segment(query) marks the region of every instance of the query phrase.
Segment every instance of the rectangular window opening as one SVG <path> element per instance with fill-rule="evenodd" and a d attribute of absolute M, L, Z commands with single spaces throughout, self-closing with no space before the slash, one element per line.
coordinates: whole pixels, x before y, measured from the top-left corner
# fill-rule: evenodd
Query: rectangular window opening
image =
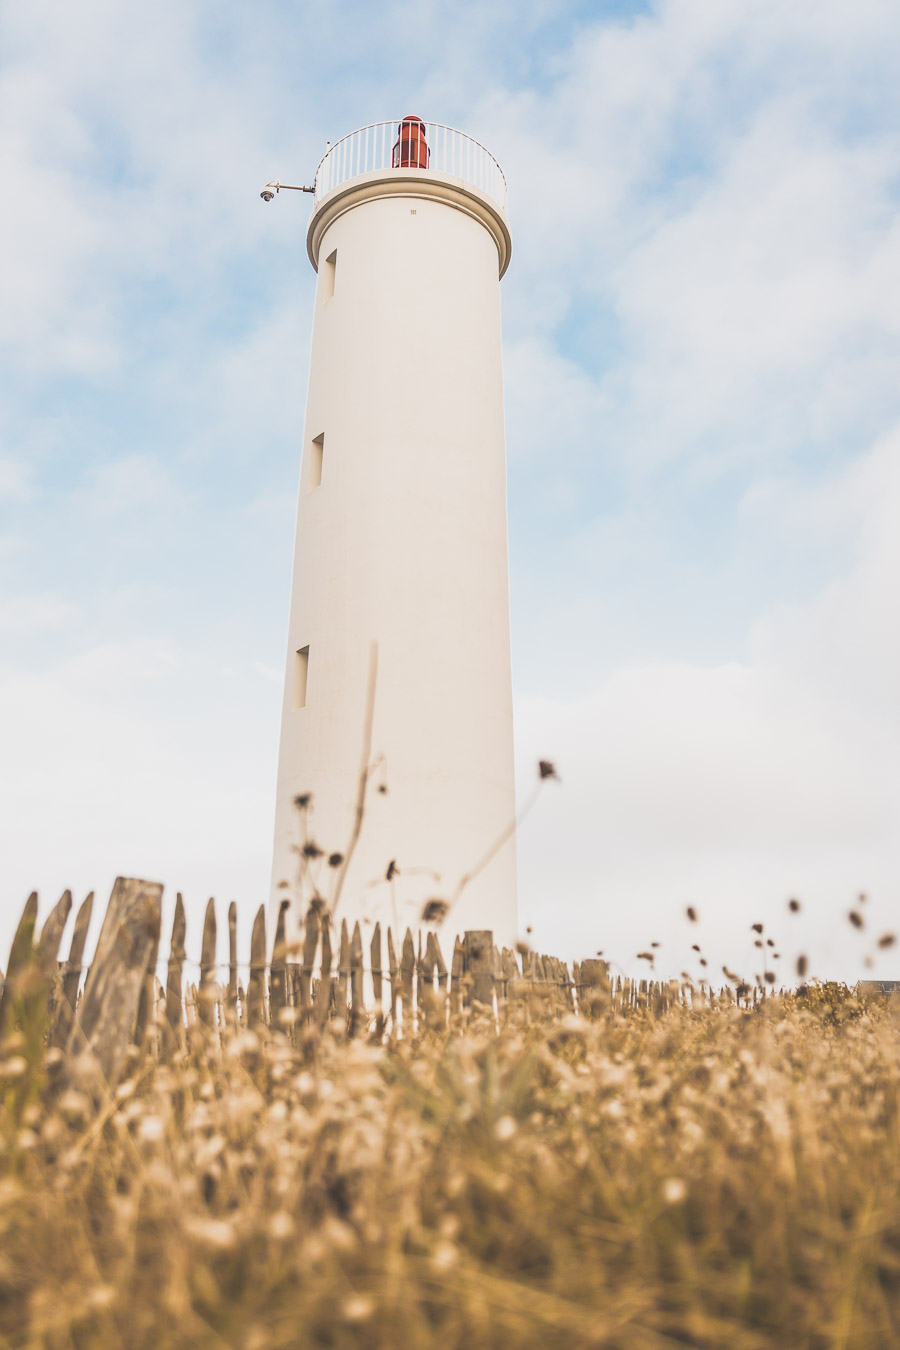
<path fill-rule="evenodd" d="M 337 252 L 335 249 L 325 261 L 322 278 L 323 298 L 326 300 L 334 296 Z"/>
<path fill-rule="evenodd" d="M 309 657 L 309 644 L 295 652 L 292 705 L 294 709 L 306 707 Z"/>
<path fill-rule="evenodd" d="M 313 438 L 310 448 L 310 460 L 308 477 L 307 490 L 311 491 L 321 485 L 322 475 L 324 444 L 324 433 Z"/>

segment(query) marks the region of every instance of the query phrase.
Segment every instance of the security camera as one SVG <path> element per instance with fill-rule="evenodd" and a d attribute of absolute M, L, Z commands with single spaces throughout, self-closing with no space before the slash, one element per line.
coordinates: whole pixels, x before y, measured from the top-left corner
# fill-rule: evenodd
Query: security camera
<path fill-rule="evenodd" d="M 278 190 L 271 184 L 267 184 L 260 193 L 262 200 L 268 202 L 272 200 L 275 194 L 275 190 Z"/>

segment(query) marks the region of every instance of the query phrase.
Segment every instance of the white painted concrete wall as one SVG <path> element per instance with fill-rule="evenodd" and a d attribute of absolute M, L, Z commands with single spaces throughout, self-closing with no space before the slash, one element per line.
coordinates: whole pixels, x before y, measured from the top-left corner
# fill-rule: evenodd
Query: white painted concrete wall
<path fill-rule="evenodd" d="M 416 925 L 425 900 L 451 897 L 459 881 L 510 822 L 515 811 L 509 642 L 505 455 L 497 227 L 475 200 L 465 211 L 438 196 L 419 197 L 415 172 L 406 172 L 389 187 L 337 214 L 328 197 L 316 209 L 309 233 L 319 264 L 300 490 L 277 793 L 272 899 L 310 897 L 309 878 L 298 884 L 301 817 L 293 802 L 298 794 L 312 793 L 310 835 L 323 850 L 345 853 L 352 829 L 360 766 L 370 647 L 378 643 L 378 672 L 366 817 L 336 917 Z M 516 938 L 515 846 L 512 839 L 465 890 L 444 928 L 447 939 L 467 928 L 492 928 L 499 944 Z M 305 708 L 293 708 L 296 650 L 310 647 Z M 335 875 L 322 861 L 311 865 L 328 900 Z M 314 438 L 324 436 L 320 485 L 313 486 Z M 324 260 L 336 251 L 333 297 Z M 392 858 L 400 869 L 392 886 L 383 879 Z"/>

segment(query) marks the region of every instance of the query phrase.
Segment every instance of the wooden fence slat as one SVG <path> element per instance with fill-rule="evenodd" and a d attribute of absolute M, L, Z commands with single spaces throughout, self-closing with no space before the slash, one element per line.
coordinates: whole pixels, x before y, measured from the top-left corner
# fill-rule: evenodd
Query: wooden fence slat
<path fill-rule="evenodd" d="M 266 954 L 265 909 L 264 905 L 260 905 L 254 920 L 251 936 L 250 967 L 248 986 L 248 1028 L 253 1029 L 265 1022 L 266 984 Z"/>
<path fill-rule="evenodd" d="M 236 1021 L 238 990 L 237 933 L 237 904 L 232 900 L 229 905 L 228 912 L 229 954 L 229 973 L 227 997 L 227 1014 L 229 1022 L 234 1025 Z"/>
<path fill-rule="evenodd" d="M 186 919 L 182 895 L 178 892 L 176 898 L 167 971 L 166 994 L 166 1016 L 170 1029 L 179 1037 L 183 1026 L 182 986 L 185 951 Z"/>
<path fill-rule="evenodd" d="M 216 963 L 217 925 L 214 898 L 210 897 L 206 909 L 202 936 L 198 1001 L 198 1010 L 202 1021 L 209 1026 L 214 1026 L 216 1018 L 215 1008 L 216 998 Z"/>
<path fill-rule="evenodd" d="M 272 1026 L 280 1026 L 279 1013 L 287 1007 L 286 966 L 286 914 L 291 902 L 287 899 L 280 901 L 273 947 L 270 983 L 270 1016 Z"/>
<path fill-rule="evenodd" d="M 380 922 L 376 922 L 370 946 L 370 961 L 373 991 L 375 1022 L 374 1034 L 379 1040 L 383 1034 L 384 1027 L 382 964 L 382 935 Z"/>
<path fill-rule="evenodd" d="M 338 968 L 338 977 L 335 996 L 335 1016 L 345 1021 L 347 1015 L 347 1000 L 350 971 L 350 939 L 346 919 L 341 922 L 340 944 Z"/>
<path fill-rule="evenodd" d="M 37 947 L 38 957 L 46 971 L 53 972 L 57 961 L 58 953 L 63 933 L 72 905 L 72 892 L 66 889 L 43 925 Z"/>
<path fill-rule="evenodd" d="M 351 990 L 350 1032 L 353 1036 L 365 1025 L 366 1015 L 363 986 L 363 957 L 361 932 L 358 920 L 354 926 L 350 948 L 350 982 Z"/>
<path fill-rule="evenodd" d="M 416 963 L 415 947 L 411 931 L 408 927 L 403 940 L 400 962 L 400 983 L 403 1006 L 403 1018 L 406 1025 L 412 1028 L 413 1000 L 413 988 Z"/>
<path fill-rule="evenodd" d="M 311 1006 L 311 988 L 316 952 L 319 940 L 320 922 L 318 909 L 310 903 L 305 920 L 302 965 L 300 975 L 300 1007 L 308 1011 Z"/>
<path fill-rule="evenodd" d="M 138 1047 L 144 1047 L 149 1024 L 155 1013 L 157 977 L 156 972 L 161 936 L 161 902 L 160 913 L 146 961 L 146 967 L 139 997 L 133 1040 Z"/>
<path fill-rule="evenodd" d="M 415 963 L 414 974 L 416 1007 L 420 1010 L 424 1008 L 426 1000 L 426 989 L 430 986 L 431 981 L 426 982 L 426 964 L 423 946 L 422 930 L 418 929 L 417 942 L 418 948 Z M 428 973 L 432 974 L 430 968 Z"/>
<path fill-rule="evenodd" d="M 465 934 L 464 941 L 466 974 L 470 982 L 469 994 L 471 1001 L 491 1008 L 493 1001 L 494 984 L 493 973 L 493 934 L 491 930 L 468 930 Z"/>
<path fill-rule="evenodd" d="M 388 926 L 387 937 L 390 983 L 392 1031 L 392 1035 L 396 1034 L 398 1027 L 398 1001 L 400 996 L 399 969 L 392 930 Z"/>
<path fill-rule="evenodd" d="M 5 979 L 0 995 L 0 1037 L 2 1037 L 11 1021 L 12 1007 L 18 987 L 32 960 L 34 931 L 36 921 L 38 901 L 37 892 L 32 892 L 27 899 L 14 936 L 10 951 Z"/>
<path fill-rule="evenodd" d="M 162 884 L 137 879 L 118 877 L 115 883 L 101 930 L 90 974 L 68 1045 L 69 1057 L 68 1074 L 70 1081 L 98 1087 L 98 1075 L 111 1086 L 116 1082 L 127 1052 L 152 951 L 160 938 Z"/>
<path fill-rule="evenodd" d="M 448 981 L 448 974 L 447 967 L 442 954 L 437 934 L 433 932 L 429 934 L 432 942 L 434 963 L 438 973 L 438 985 L 439 989 L 446 992 Z"/>
<path fill-rule="evenodd" d="M 68 958 L 62 965 L 62 977 L 60 994 L 57 1004 L 50 1040 L 52 1046 L 61 1048 L 67 1043 L 74 1020 L 85 945 L 93 907 L 94 892 L 90 891 L 77 912 Z"/>
<path fill-rule="evenodd" d="M 458 934 L 454 940 L 454 946 L 451 964 L 450 985 L 451 1011 L 458 1016 L 461 1012 L 464 1000 L 465 960 L 465 949 Z"/>
<path fill-rule="evenodd" d="M 321 919 L 321 961 L 319 986 L 317 991 L 315 1013 L 317 1025 L 324 1026 L 331 1007 L 333 989 L 331 927 L 329 914 L 322 914 Z"/>
<path fill-rule="evenodd" d="M 61 974 L 57 965 L 59 949 L 65 927 L 72 905 L 72 892 L 66 889 L 44 923 L 36 949 L 36 958 L 40 972 L 39 979 L 40 985 L 34 992 L 44 1005 L 42 1010 L 47 1020 L 47 1026 L 51 1028 L 55 1020 L 57 1004 L 61 995 Z"/>

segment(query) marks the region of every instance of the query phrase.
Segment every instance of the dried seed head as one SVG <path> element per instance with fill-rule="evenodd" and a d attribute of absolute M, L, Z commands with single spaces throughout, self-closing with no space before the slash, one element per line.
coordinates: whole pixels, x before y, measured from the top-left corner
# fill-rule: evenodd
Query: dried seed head
<path fill-rule="evenodd" d="M 799 912 L 801 908 L 801 902 L 795 898 L 791 898 L 788 902 L 788 908 L 793 913 Z"/>
<path fill-rule="evenodd" d="M 766 941 L 766 945 L 771 948 L 774 948 L 775 944 L 774 940 L 769 937 Z"/>
<path fill-rule="evenodd" d="M 303 810 L 307 808 L 311 800 L 312 793 L 306 793 L 295 796 L 294 804 L 299 810 Z"/>
<path fill-rule="evenodd" d="M 751 925 L 751 930 L 759 934 L 762 934 L 764 927 L 763 923 L 755 923 Z"/>
<path fill-rule="evenodd" d="M 698 915 L 696 909 L 692 906 L 687 906 L 686 912 L 688 919 L 692 922 L 698 922 Z"/>
<path fill-rule="evenodd" d="M 761 949 L 764 945 L 761 940 L 757 939 L 754 943 L 754 946 Z"/>
<path fill-rule="evenodd" d="M 538 766 L 540 779 L 554 778 L 558 778 L 554 764 L 550 761 L 540 760 Z"/>
<path fill-rule="evenodd" d="M 692 950 L 699 953 L 701 950 L 700 946 L 697 944 L 692 944 Z"/>
<path fill-rule="evenodd" d="M 774 984 L 776 980 L 776 975 L 774 971 L 766 971 L 764 977 L 767 983 Z"/>
<path fill-rule="evenodd" d="M 895 944 L 896 940 L 896 936 L 892 933 L 885 933 L 878 941 L 879 948 L 888 948 Z"/>
<path fill-rule="evenodd" d="M 301 852 L 306 859 L 314 859 L 323 856 L 323 850 L 319 848 L 315 842 L 310 840 L 303 844 Z"/>
<path fill-rule="evenodd" d="M 399 871 L 396 860 L 392 859 L 388 864 L 385 875 L 385 879 L 388 881 L 392 880 L 393 878 Z"/>
<path fill-rule="evenodd" d="M 434 898 L 427 901 L 423 908 L 421 918 L 424 923 L 441 924 L 449 912 L 450 907 L 448 901 L 438 898 Z"/>
<path fill-rule="evenodd" d="M 802 979 L 806 976 L 808 969 L 808 959 L 805 954 L 801 954 L 797 960 L 796 967 L 798 976 Z"/>
<path fill-rule="evenodd" d="M 701 958 L 699 962 L 699 964 L 703 967 L 707 967 L 708 963 L 706 959 L 705 958 Z"/>
<path fill-rule="evenodd" d="M 654 960 L 653 952 L 638 952 L 637 955 L 637 959 L 642 959 L 647 961 L 652 964 Z"/>
<path fill-rule="evenodd" d="M 860 929 L 864 928 L 864 921 L 862 916 L 858 911 L 852 910 L 848 914 L 848 918 L 850 922 L 855 928 Z"/>
<path fill-rule="evenodd" d="M 344 855 L 339 852 L 334 852 L 328 856 L 328 865 L 333 868 L 339 867 L 344 862 Z"/>

